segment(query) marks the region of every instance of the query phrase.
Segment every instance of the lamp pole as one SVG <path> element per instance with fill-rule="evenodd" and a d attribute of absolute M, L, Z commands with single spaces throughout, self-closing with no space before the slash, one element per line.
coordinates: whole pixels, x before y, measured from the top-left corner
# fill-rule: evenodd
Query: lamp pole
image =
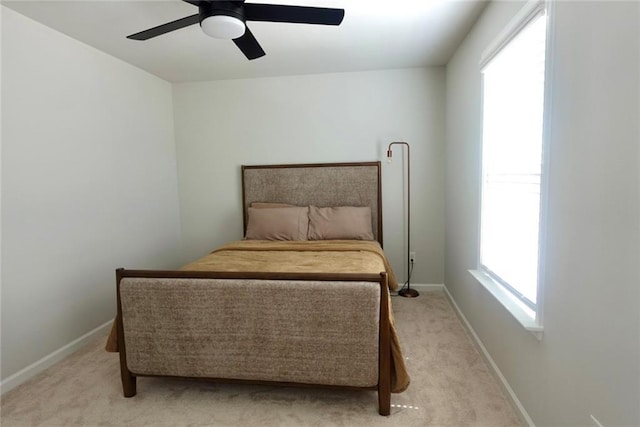
<path fill-rule="evenodd" d="M 407 154 L 407 255 L 407 274 L 406 279 L 407 287 L 402 289 L 397 293 L 401 296 L 411 298 L 419 296 L 418 291 L 410 288 L 411 273 L 410 236 L 410 214 L 411 216 L 410 207 L 410 145 L 406 142 L 391 142 L 388 147 L 387 154 L 388 161 L 391 161 L 392 157 L 392 145 L 402 145 L 406 146 Z"/>

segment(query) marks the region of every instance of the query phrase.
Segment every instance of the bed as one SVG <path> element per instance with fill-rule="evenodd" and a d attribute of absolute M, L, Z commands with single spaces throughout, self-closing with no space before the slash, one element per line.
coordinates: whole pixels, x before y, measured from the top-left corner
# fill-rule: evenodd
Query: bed
<path fill-rule="evenodd" d="M 393 319 L 389 290 L 397 289 L 397 282 L 382 250 L 381 162 L 242 166 L 243 223 L 245 239 L 229 243 L 178 270 L 165 271 L 118 269 L 116 274 L 117 316 L 106 349 L 119 352 L 122 385 L 125 398 L 136 395 L 137 377 L 152 376 L 201 379 L 212 381 L 376 390 L 378 394 L 378 410 L 381 415 L 390 415 L 391 392 L 403 392 L 410 385 Z"/>

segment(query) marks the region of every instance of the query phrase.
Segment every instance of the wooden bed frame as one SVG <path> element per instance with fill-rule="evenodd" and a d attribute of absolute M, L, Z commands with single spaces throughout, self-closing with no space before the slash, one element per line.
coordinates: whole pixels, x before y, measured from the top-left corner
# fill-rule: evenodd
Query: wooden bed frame
<path fill-rule="evenodd" d="M 263 273 L 256 273 L 136 270 L 118 269 L 116 273 L 117 291 L 117 314 L 116 323 L 122 385 L 125 398 L 135 396 L 137 377 L 153 376 L 190 379 L 232 383 L 267 384 L 276 384 L 288 386 L 306 386 L 330 388 L 377 390 L 380 415 L 390 415 L 391 373 L 391 347 L 388 278 L 384 271 L 379 274 Z M 298 281 L 309 281 L 329 284 L 358 282 L 377 283 L 379 290 L 379 307 L 368 309 L 379 314 L 378 325 L 377 384 L 369 386 L 338 385 L 317 383 L 311 384 L 297 382 L 228 378 L 221 376 L 200 375 L 194 376 L 173 375 L 169 372 L 136 372 L 128 367 L 127 342 L 136 338 L 127 338 L 127 329 L 123 323 L 123 301 L 121 290 L 123 285 L 141 279 L 170 285 L 186 280 L 190 283 L 209 281 L 214 285 L 241 284 L 245 286 L 256 281 L 267 281 L 286 284 Z M 380 172 L 380 162 L 354 163 L 256 166 L 242 166 L 244 226 L 246 231 L 246 215 L 248 206 L 255 201 L 279 202 L 299 205 L 338 206 L 371 206 L 373 214 L 374 237 L 382 244 L 382 216 Z M 287 294 L 279 294 L 279 298 L 287 298 Z M 359 194 L 352 194 L 355 188 Z"/>

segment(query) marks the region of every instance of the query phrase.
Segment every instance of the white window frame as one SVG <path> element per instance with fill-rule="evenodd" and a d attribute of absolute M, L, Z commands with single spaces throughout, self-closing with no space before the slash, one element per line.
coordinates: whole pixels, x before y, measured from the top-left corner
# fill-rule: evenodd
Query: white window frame
<path fill-rule="evenodd" d="M 551 70 L 553 69 L 551 61 L 552 56 L 553 2 L 547 2 L 543 0 L 530 0 L 514 17 L 500 34 L 493 41 L 482 54 L 480 64 L 481 70 L 530 23 L 544 12 L 547 16 L 545 56 L 545 75 L 542 144 L 542 159 L 540 193 L 540 209 L 538 259 L 538 273 L 537 296 L 534 310 L 525 304 L 512 292 L 484 271 L 480 261 L 480 239 L 481 219 L 478 215 L 477 258 L 476 269 L 468 270 L 479 283 L 491 293 L 524 328 L 532 333 L 541 341 L 543 334 L 544 270 L 546 234 L 546 223 L 549 165 L 548 153 L 549 129 L 549 119 L 551 115 Z M 480 180 L 479 194 L 481 195 L 479 209 L 482 202 L 482 180 Z"/>

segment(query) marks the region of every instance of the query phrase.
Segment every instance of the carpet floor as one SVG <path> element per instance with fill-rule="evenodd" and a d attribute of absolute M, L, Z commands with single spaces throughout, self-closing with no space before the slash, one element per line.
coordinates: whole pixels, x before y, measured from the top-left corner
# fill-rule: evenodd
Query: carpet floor
<path fill-rule="evenodd" d="M 392 395 L 391 416 L 383 417 L 377 414 L 377 393 L 370 391 L 347 391 L 306 388 L 220 384 L 166 379 L 138 378 L 138 395 L 128 399 L 122 396 L 118 356 L 104 351 L 105 337 L 92 343 L 20 386 L 6 393 L 1 399 L 0 418 L 2 427 L 23 426 L 327 426 L 482 426 L 493 427 L 521 425 L 510 404 L 481 356 L 475 348 L 442 291 L 424 292 L 417 299 L 393 298 L 394 314 L 408 369 L 413 381 L 406 392 Z"/>

